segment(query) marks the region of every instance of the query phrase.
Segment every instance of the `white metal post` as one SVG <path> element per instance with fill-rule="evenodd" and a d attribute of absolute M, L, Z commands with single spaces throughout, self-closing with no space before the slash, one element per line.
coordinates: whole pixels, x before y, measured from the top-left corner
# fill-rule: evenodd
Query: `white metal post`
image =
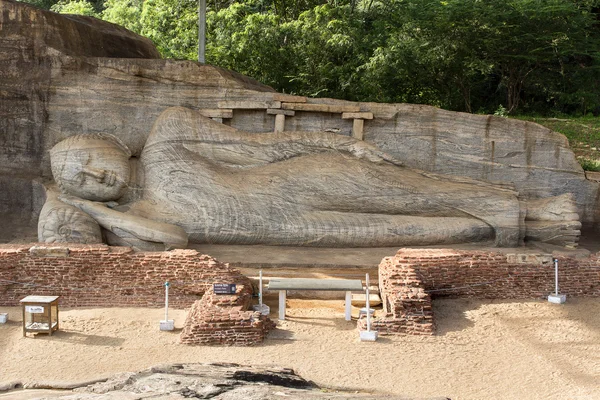
<path fill-rule="evenodd" d="M 262 311 L 263 299 L 263 281 L 262 270 L 260 270 L 259 273 L 259 302 L 260 308 Z"/>
<path fill-rule="evenodd" d="M 557 297 L 559 292 L 558 279 L 558 260 L 556 259 L 554 259 L 555 271 L 555 294 Z"/>
<path fill-rule="evenodd" d="M 168 280 L 165 284 L 165 321 L 168 321 L 168 301 L 169 287 L 169 283 Z"/>
<path fill-rule="evenodd" d="M 366 277 L 366 300 L 367 320 L 367 331 L 370 332 L 371 330 L 371 319 L 369 295 L 369 275 L 367 272 Z"/>
<path fill-rule="evenodd" d="M 168 303 L 169 287 L 170 285 L 168 281 L 164 283 L 165 289 L 165 319 L 161 321 L 160 322 L 160 330 L 163 331 L 172 331 L 174 328 L 174 321 L 168 319 Z"/>
<path fill-rule="evenodd" d="M 552 303 L 558 304 L 562 304 L 566 302 L 566 295 L 564 294 L 559 294 L 558 273 L 558 261 L 555 257 L 554 261 L 555 277 L 555 289 L 554 294 L 550 294 L 548 297 L 548 301 Z"/>
<path fill-rule="evenodd" d="M 372 342 L 377 340 L 378 336 L 378 331 L 371 331 L 371 316 L 370 301 L 369 297 L 370 295 L 369 286 L 370 284 L 369 279 L 369 275 L 367 272 L 366 277 L 366 287 L 365 292 L 366 298 L 365 305 L 366 303 L 367 331 L 360 331 L 359 336 L 361 341 L 368 341 Z M 359 316 L 360 319 L 360 313 Z"/>

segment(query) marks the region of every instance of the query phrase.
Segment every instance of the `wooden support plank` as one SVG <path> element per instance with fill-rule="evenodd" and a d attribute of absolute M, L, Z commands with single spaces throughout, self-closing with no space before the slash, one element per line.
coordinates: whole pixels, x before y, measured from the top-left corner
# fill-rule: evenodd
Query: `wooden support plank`
<path fill-rule="evenodd" d="M 197 111 L 205 117 L 214 118 L 232 118 L 233 116 L 233 110 L 231 109 L 201 109 Z"/>
<path fill-rule="evenodd" d="M 342 114 L 342 119 L 366 119 L 370 120 L 373 119 L 373 113 L 369 112 L 347 112 Z"/>
<path fill-rule="evenodd" d="M 293 116 L 295 115 L 295 111 L 291 110 L 277 109 L 267 109 L 267 114 L 275 115 L 279 115 L 281 114 L 287 116 Z"/>
<path fill-rule="evenodd" d="M 277 101 L 293 103 L 305 103 L 307 102 L 307 98 L 303 96 L 297 96 L 278 93 L 277 93 L 273 96 L 273 100 Z"/>
<path fill-rule="evenodd" d="M 279 320 L 285 320 L 286 306 L 286 290 L 280 290 L 279 293 Z"/>
<path fill-rule="evenodd" d="M 320 112 L 335 113 L 356 112 L 360 112 L 360 107 L 352 105 L 339 105 L 319 104 L 297 103 L 289 103 L 285 102 L 281 104 L 281 108 L 283 109 L 299 111 L 307 111 Z"/>
<path fill-rule="evenodd" d="M 351 298 L 352 294 L 351 291 L 347 291 L 345 295 L 345 319 L 346 321 L 350 321 L 351 319 Z"/>
<path fill-rule="evenodd" d="M 354 119 L 353 123 L 353 127 L 352 136 L 357 139 L 360 140 L 364 140 L 363 135 L 364 124 L 364 120 L 362 119 Z"/>
<path fill-rule="evenodd" d="M 275 117 L 275 125 L 274 132 L 283 132 L 285 127 L 285 121 L 286 115 L 282 114 L 277 114 Z"/>
<path fill-rule="evenodd" d="M 274 109 L 281 108 L 281 101 L 244 101 L 228 100 L 223 101 L 218 101 L 218 108 L 233 109 L 267 109 L 272 108 Z"/>

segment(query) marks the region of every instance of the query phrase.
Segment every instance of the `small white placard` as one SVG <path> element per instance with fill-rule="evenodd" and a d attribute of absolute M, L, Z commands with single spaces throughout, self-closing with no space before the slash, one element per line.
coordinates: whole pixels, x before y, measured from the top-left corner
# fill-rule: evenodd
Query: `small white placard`
<path fill-rule="evenodd" d="M 35 314 L 36 313 L 44 313 L 44 307 L 42 306 L 26 306 L 25 309 L 26 312 Z"/>

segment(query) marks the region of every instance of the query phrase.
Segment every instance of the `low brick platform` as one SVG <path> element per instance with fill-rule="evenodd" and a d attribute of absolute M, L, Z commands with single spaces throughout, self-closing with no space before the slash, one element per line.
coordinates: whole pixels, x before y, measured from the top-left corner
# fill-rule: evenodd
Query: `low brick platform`
<path fill-rule="evenodd" d="M 180 338 L 180 343 L 196 345 L 231 345 L 248 346 L 262 343 L 267 333 L 276 326 L 267 316 L 263 316 L 259 312 L 247 311 L 250 306 L 252 298 L 252 288 L 249 278 L 241 277 L 232 283 L 236 283 L 236 294 L 232 295 L 215 294 L 211 287 L 200 300 L 194 303 L 186 319 Z"/>

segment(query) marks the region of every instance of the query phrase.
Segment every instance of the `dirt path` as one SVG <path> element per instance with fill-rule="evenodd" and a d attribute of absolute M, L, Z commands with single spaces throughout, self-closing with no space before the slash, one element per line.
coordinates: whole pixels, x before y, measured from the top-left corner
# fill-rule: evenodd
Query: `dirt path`
<path fill-rule="evenodd" d="M 438 335 L 431 337 L 387 337 L 375 343 L 359 343 L 354 321 L 344 322 L 342 301 L 288 300 L 288 317 L 263 345 L 250 348 L 222 347 L 190 347 L 177 344 L 178 334 L 158 331 L 158 321 L 163 318 L 163 311 L 156 309 L 73 309 L 61 311 L 61 331 L 51 337 L 21 338 L 20 309 L 10 307 L 10 322 L 0 326 L 0 383 L 13 380 L 32 381 L 71 381 L 86 380 L 123 371 L 134 371 L 165 362 L 231 362 L 256 365 L 274 364 L 293 368 L 304 377 L 324 386 L 384 392 L 416 397 L 448 396 L 454 399 L 565 399 L 592 400 L 600 397 L 600 299 L 571 299 L 563 306 L 542 302 L 515 302 L 460 300 L 435 300 L 435 307 Z M 184 322 L 185 310 L 169 313 L 179 328 Z M 271 303 L 272 317 L 276 318 L 276 303 Z"/>

